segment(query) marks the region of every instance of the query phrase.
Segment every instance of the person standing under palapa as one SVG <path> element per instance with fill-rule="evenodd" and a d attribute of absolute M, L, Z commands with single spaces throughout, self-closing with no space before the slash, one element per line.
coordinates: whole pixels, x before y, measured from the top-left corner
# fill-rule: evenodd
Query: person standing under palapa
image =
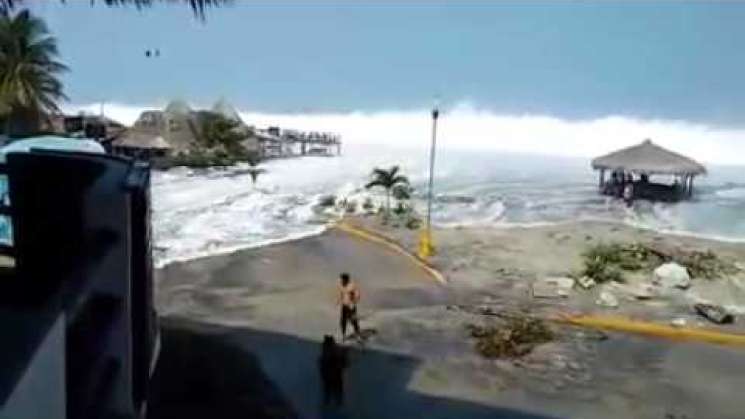
<path fill-rule="evenodd" d="M 346 340 L 346 334 L 347 324 L 351 322 L 355 333 L 358 338 L 361 338 L 360 329 L 357 313 L 357 304 L 359 303 L 361 295 L 358 287 L 350 278 L 349 273 L 342 273 L 340 277 L 339 294 L 338 294 L 340 309 L 340 324 L 342 335 L 342 340 Z"/>

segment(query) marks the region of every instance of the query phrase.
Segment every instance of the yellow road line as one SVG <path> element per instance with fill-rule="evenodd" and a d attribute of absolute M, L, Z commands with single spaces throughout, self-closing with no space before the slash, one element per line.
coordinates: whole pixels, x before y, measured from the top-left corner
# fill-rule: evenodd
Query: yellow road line
<path fill-rule="evenodd" d="M 334 225 L 334 227 L 345 232 L 356 236 L 368 241 L 380 244 L 408 258 L 418 267 L 423 270 L 429 275 L 442 284 L 448 283 L 443 274 L 430 265 L 413 254 L 407 251 L 399 244 L 394 240 L 383 235 L 369 230 L 354 226 L 342 221 Z"/>
<path fill-rule="evenodd" d="M 745 346 L 745 335 L 722 332 L 716 330 L 681 327 L 676 327 L 668 325 L 637 320 L 615 316 L 578 315 L 579 316 L 564 316 L 552 319 L 558 322 L 606 330 L 635 333 L 650 336 L 676 340 L 694 341 L 734 346 Z"/>

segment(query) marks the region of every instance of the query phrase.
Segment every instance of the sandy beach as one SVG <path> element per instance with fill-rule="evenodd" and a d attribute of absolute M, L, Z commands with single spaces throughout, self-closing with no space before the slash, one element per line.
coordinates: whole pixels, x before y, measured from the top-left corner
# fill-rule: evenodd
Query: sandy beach
<path fill-rule="evenodd" d="M 179 371 L 180 379 L 188 382 L 190 374 L 199 374 L 201 386 L 224 382 L 220 369 L 231 370 L 235 389 L 219 396 L 195 397 L 192 413 L 211 405 L 232 406 L 260 417 L 328 417 L 328 413 L 357 418 L 405 417 L 460 418 L 471 417 L 672 418 L 739 418 L 745 406 L 738 394 L 745 382 L 745 351 L 700 343 L 685 343 L 555 325 L 556 340 L 539 346 L 522 359 L 486 359 L 477 352 L 465 326 L 489 320 L 460 307 L 488 306 L 498 310 L 526 310 L 537 315 L 570 311 L 619 313 L 667 323 L 673 318 L 685 317 L 691 326 L 708 325 L 690 311 L 690 300 L 718 298 L 733 309 L 745 302 L 740 285 L 741 273 L 722 281 L 696 282 L 685 292 L 638 301 L 615 289 L 621 303 L 614 309 L 595 305 L 597 290 L 574 290 L 566 298 L 534 299 L 529 292 L 532 282 L 547 275 L 564 275 L 576 269 L 586 244 L 596 241 L 649 240 L 666 245 L 710 249 L 723 258 L 745 261 L 745 245 L 658 234 L 607 223 L 569 223 L 542 227 L 497 229 L 456 228 L 437 231 L 438 256 L 432 261 L 449 279 L 443 286 L 409 260 L 384 247 L 332 230 L 317 237 L 168 265 L 157 273 L 157 303 L 164 322 L 163 367 Z M 347 403 L 341 412 L 322 411 L 316 362 L 323 334 L 339 334 L 334 294 L 338 273 L 349 271 L 362 288 L 361 322 L 372 335 L 365 345 L 349 344 L 351 364 L 347 374 Z M 413 245 L 414 233 L 401 229 L 385 231 L 407 246 Z M 250 367 L 242 374 L 227 360 L 244 353 Z M 168 412 L 168 397 L 154 403 L 153 412 Z M 729 331 L 741 331 L 740 319 L 733 325 L 719 327 Z M 231 354 L 219 363 L 223 349 Z M 372 221 L 362 218 L 351 221 L 363 224 Z M 215 341 L 227 348 L 214 350 Z M 269 388 L 268 394 L 250 389 Z M 193 360 L 209 358 L 208 363 Z"/>

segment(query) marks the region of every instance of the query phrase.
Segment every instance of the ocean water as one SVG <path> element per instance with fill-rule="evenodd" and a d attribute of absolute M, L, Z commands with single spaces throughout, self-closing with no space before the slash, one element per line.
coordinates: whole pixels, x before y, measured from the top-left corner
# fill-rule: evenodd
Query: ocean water
<path fill-rule="evenodd" d="M 331 194 L 361 203 L 367 197 L 382 203 L 382 194 L 363 189 L 372 168 L 399 165 L 415 187 L 414 206 L 424 210 L 428 167 L 428 150 L 424 148 L 401 148 L 386 146 L 359 145 L 346 147 L 340 157 L 308 157 L 269 161 L 262 164 L 266 171 L 254 186 L 243 165 L 227 169 L 196 170 L 180 168 L 154 173 L 152 195 L 156 263 L 161 266 L 169 262 L 288 240 L 322 232 L 327 222 L 340 215 L 337 210 L 323 210 L 317 205 L 321 197 Z M 745 241 L 745 167 L 729 166 L 709 166 L 709 174 L 696 180 L 696 194 L 691 201 L 672 204 L 637 202 L 631 209 L 616 200 L 597 194 L 597 174 L 591 170 L 588 159 L 486 151 L 459 151 L 444 149 L 438 151 L 435 173 L 435 202 L 433 206 L 433 223 L 442 226 L 469 225 L 507 226 L 557 223 L 581 219 L 615 221 L 666 232 L 698 235 L 722 240 Z"/>

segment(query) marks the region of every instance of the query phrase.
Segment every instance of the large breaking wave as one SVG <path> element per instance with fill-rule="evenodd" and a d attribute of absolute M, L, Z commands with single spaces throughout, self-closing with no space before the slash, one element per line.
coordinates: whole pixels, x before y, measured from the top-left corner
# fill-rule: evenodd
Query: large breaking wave
<path fill-rule="evenodd" d="M 546 116 L 499 115 L 462 104 L 443 114 L 439 126 L 436 183 L 438 198 L 434 208 L 434 221 L 442 225 L 528 225 L 582 219 L 624 220 L 634 225 L 665 231 L 683 232 L 731 240 L 745 240 L 745 168 L 731 165 L 745 165 L 745 131 L 679 121 L 646 120 L 615 116 L 591 120 L 567 120 Z M 427 110 L 323 114 L 276 114 L 241 112 L 246 122 L 261 127 L 272 125 L 297 129 L 338 132 L 344 137 L 343 156 L 335 158 L 310 157 L 270 161 L 255 187 L 243 167 L 195 171 L 181 168 L 155 173 L 153 187 L 155 240 L 158 263 L 250 247 L 318 233 L 332 214 L 322 214 L 316 206 L 321 195 L 334 194 L 360 200 L 368 193 L 360 189 L 372 167 L 400 164 L 421 192 L 427 172 L 427 158 L 431 121 Z M 591 170 L 587 158 L 639 142 L 646 138 L 709 164 L 710 175 L 697 181 L 697 199 L 679 204 L 655 204 L 639 203 L 632 210 L 596 193 L 596 176 Z M 106 115 L 131 124 L 143 108 L 108 104 Z M 68 111 L 86 110 L 98 112 L 99 105 L 71 107 Z"/>

